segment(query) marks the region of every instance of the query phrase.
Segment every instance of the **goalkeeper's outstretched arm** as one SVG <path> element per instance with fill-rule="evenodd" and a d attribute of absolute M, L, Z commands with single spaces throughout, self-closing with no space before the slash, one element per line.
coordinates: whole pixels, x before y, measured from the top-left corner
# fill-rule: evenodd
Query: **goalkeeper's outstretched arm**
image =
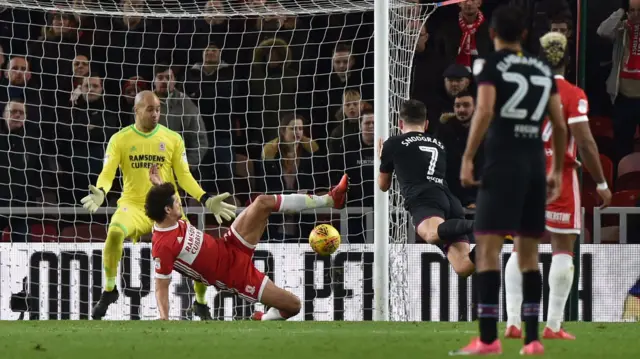
<path fill-rule="evenodd" d="M 84 208 L 94 214 L 104 201 L 106 194 L 111 189 L 113 181 L 115 177 L 116 171 L 120 163 L 120 152 L 117 148 L 119 144 L 115 135 L 110 138 L 103 164 L 103 168 L 97 180 L 96 186 L 90 185 L 89 188 L 90 194 L 82 198 L 81 202 Z"/>

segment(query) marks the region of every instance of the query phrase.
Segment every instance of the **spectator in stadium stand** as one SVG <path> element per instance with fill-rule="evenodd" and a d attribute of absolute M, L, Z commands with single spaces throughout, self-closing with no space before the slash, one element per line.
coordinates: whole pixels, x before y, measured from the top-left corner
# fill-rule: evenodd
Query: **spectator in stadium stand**
<path fill-rule="evenodd" d="M 168 33 L 163 31 L 161 19 L 139 16 L 123 16 L 119 18 L 111 17 L 111 23 L 108 27 L 109 45 L 107 50 L 106 77 L 113 80 L 110 84 L 106 84 L 107 93 L 118 93 L 121 80 L 135 76 L 140 76 L 146 79 L 152 79 L 154 75 L 153 70 L 156 60 L 170 59 L 171 48 Z M 121 11 L 138 11 L 143 12 L 141 0 L 120 0 Z M 104 32 L 101 36 L 107 36 Z"/>
<path fill-rule="evenodd" d="M 47 24 L 42 27 L 42 34 L 38 40 L 31 43 L 30 48 L 32 71 L 40 74 L 41 84 L 40 94 L 43 104 L 56 109 L 64 107 L 68 108 L 70 95 L 73 89 L 73 83 L 68 80 L 68 76 L 73 73 L 72 62 L 78 53 L 88 53 L 92 39 L 81 31 L 78 26 L 78 22 L 72 14 L 55 11 L 49 14 Z"/>
<path fill-rule="evenodd" d="M 453 107 L 456 95 L 464 91 L 469 91 L 473 92 L 471 88 L 471 74 L 464 65 L 457 64 L 450 64 L 445 70 L 443 74 L 444 80 L 444 90 L 440 86 L 439 97 L 437 93 L 433 96 L 435 100 L 430 101 L 432 104 L 428 111 L 429 117 L 433 120 L 429 126 L 428 132 L 432 134 L 437 134 L 441 125 L 439 120 L 440 116 L 444 113 L 450 112 Z"/>
<path fill-rule="evenodd" d="M 441 76 L 443 64 L 440 55 L 434 50 L 434 46 L 430 45 L 428 41 L 430 36 L 427 30 L 427 24 L 421 25 L 420 21 L 411 21 L 410 27 L 421 26 L 420 33 L 417 43 L 414 56 L 411 83 L 411 98 L 418 100 L 424 103 L 431 113 L 438 105 L 437 96 L 433 96 L 433 89 L 440 87 Z M 433 122 L 438 120 L 434 117 Z"/>
<path fill-rule="evenodd" d="M 11 99 L 20 99 L 33 106 L 39 105 L 39 95 L 37 90 L 38 86 L 34 82 L 32 78 L 32 74 L 28 60 L 22 56 L 14 56 L 9 61 L 6 69 L 3 73 L 4 76 L 0 80 L 0 103 L 5 103 Z M 35 118 L 29 116 L 30 119 L 35 120 Z"/>
<path fill-rule="evenodd" d="M 79 54 L 75 57 L 72 64 L 72 73 L 70 79 L 72 82 L 72 90 L 70 98 L 70 103 L 75 104 L 82 94 L 82 88 L 85 77 L 89 75 L 90 71 L 89 60 L 87 56 Z"/>
<path fill-rule="evenodd" d="M 249 113 L 247 117 L 247 126 L 249 143 L 262 145 L 272 139 L 278 137 L 279 133 L 280 113 L 293 110 L 296 105 L 297 83 L 297 73 L 291 67 L 291 54 L 285 41 L 278 38 L 263 40 L 255 50 L 249 83 Z M 254 158 L 253 154 L 249 155 Z"/>
<path fill-rule="evenodd" d="M 174 72 L 170 66 L 166 64 L 157 64 L 154 69 L 154 91 L 160 100 L 161 104 L 159 123 L 182 135 L 185 145 L 187 153 L 187 159 L 191 170 L 194 175 L 202 175 L 206 180 L 213 174 L 209 173 L 199 173 L 198 168 L 208 149 L 208 143 L 206 129 L 198 108 L 190 98 L 185 94 L 176 89 L 176 84 Z"/>
<path fill-rule="evenodd" d="M 96 182 L 101 169 L 104 156 L 104 145 L 114 133 L 121 128 L 118 117 L 115 112 L 109 111 L 105 106 L 103 80 L 98 76 L 92 75 L 84 78 L 81 87 L 80 94 L 65 117 L 59 117 L 57 126 L 57 145 L 62 156 L 58 156 L 58 164 L 62 170 L 59 179 L 61 187 L 60 194 L 60 202 L 76 203 L 86 195 L 86 188 L 91 184 Z"/>
<path fill-rule="evenodd" d="M 140 76 L 133 76 L 124 81 L 119 102 L 120 104 L 118 111 L 120 118 L 120 122 L 123 127 L 133 124 L 134 112 L 133 108 L 135 97 L 140 91 L 150 90 L 149 82 Z"/>
<path fill-rule="evenodd" d="M 567 17 L 559 15 L 551 19 L 550 31 L 554 32 L 558 32 L 564 35 L 570 43 L 567 47 L 570 49 L 575 49 L 575 41 L 573 37 L 573 22 L 571 17 Z M 575 61 L 571 59 L 573 58 L 574 51 L 570 50 L 567 54 L 568 58 L 567 63 L 567 67 L 565 71 L 565 79 L 571 82 L 575 82 L 576 77 L 575 68 Z"/>
<path fill-rule="evenodd" d="M 459 178 L 462 159 L 470 129 L 471 119 L 475 110 L 475 99 L 471 93 L 467 91 L 462 91 L 456 95 L 453 108 L 455 112 L 442 114 L 440 118 L 440 128 L 438 136 L 445 146 L 447 155 L 446 178 L 450 191 L 460 200 L 462 206 L 470 209 L 475 208 L 475 202 L 477 191 L 477 187 L 466 188 L 462 187 Z M 474 168 L 477 170 L 482 168 L 483 164 L 482 147 L 480 147 L 478 153 L 474 159 Z M 480 174 L 476 173 L 478 179 Z"/>
<path fill-rule="evenodd" d="M 640 0 L 630 0 L 624 3 L 626 7 L 617 10 L 601 23 L 597 30 L 598 35 L 613 42 L 612 68 L 606 83 L 606 87 L 614 106 L 612 119 L 616 146 L 616 162 L 633 151 L 635 133 L 640 121 L 638 110 L 640 106 L 640 54 L 636 51 L 640 44 Z"/>
<path fill-rule="evenodd" d="M 205 4 L 204 15 L 202 19 L 185 18 L 179 19 L 179 32 L 176 36 L 176 50 L 174 53 L 174 61 L 181 64 L 192 65 L 202 61 L 202 52 L 211 44 L 219 44 L 224 45 L 224 50 L 221 55 L 222 61 L 233 64 L 238 60 L 238 53 L 242 39 L 242 32 L 245 30 L 238 25 L 243 21 L 223 16 L 215 16 L 219 13 L 225 13 L 225 5 L 222 0 L 210 0 Z M 254 47 L 250 47 L 247 61 L 251 59 L 251 52 Z"/>
<path fill-rule="evenodd" d="M 274 193 L 312 193 L 319 195 L 327 191 L 329 184 L 328 172 L 325 159 L 317 154 L 319 147 L 317 143 L 305 135 L 306 119 L 293 113 L 286 113 L 281 118 L 278 136 L 264 145 L 262 153 L 262 162 L 257 171 L 258 178 L 256 182 L 258 192 L 269 194 Z M 300 214 L 294 215 L 285 215 L 282 221 L 270 221 L 269 228 L 269 238 L 287 239 L 299 238 L 300 233 L 308 233 L 312 228 L 315 218 L 301 219 Z"/>
<path fill-rule="evenodd" d="M 42 185 L 40 181 L 42 177 L 40 170 L 39 145 L 37 138 L 29 131 L 37 127 L 37 123 L 26 123 L 26 117 L 27 113 L 25 104 L 19 100 L 11 100 L 3 107 L 3 120 L 0 126 L 0 169 L 3 173 L 0 177 L 0 207 L 17 207 L 34 206 L 42 195 L 41 191 Z M 0 232 L 8 226 L 12 242 L 27 242 L 28 226 L 26 216 L 11 214 L 0 214 Z"/>
<path fill-rule="evenodd" d="M 527 22 L 527 40 L 523 43 L 523 47 L 529 52 L 538 55 L 540 46 L 539 39 L 548 32 L 551 26 L 551 19 L 572 19 L 572 14 L 571 9 L 567 0 L 510 0 L 509 5 L 521 8 L 525 14 L 530 14 L 527 18 L 522 20 Z"/>
<path fill-rule="evenodd" d="M 354 69 L 356 61 L 351 45 L 347 43 L 338 43 L 333 51 L 331 73 L 317 76 L 313 89 L 314 93 L 313 103 L 312 124 L 312 137 L 316 139 L 327 138 L 332 129 L 330 124 L 336 117 L 336 113 L 340 110 L 343 105 L 343 98 L 344 94 L 347 89 L 355 89 L 360 90 L 362 84 L 363 84 L 361 71 Z"/>
<path fill-rule="evenodd" d="M 480 9 L 483 0 L 467 0 L 459 3 L 460 11 L 456 22 L 451 21 L 445 23 L 438 29 L 436 43 L 436 47 L 443 58 L 444 63 L 455 63 L 464 66 L 470 70 L 474 60 L 478 57 L 483 57 L 492 52 L 493 52 L 493 44 L 489 36 L 489 23 Z"/>
<path fill-rule="evenodd" d="M 40 11 L 32 11 L 15 7 L 0 7 L 0 35 L 0 45 L 4 50 L 6 54 L 23 54 L 27 53 L 29 40 L 35 39 L 39 36 L 40 26 L 45 25 L 45 13 Z"/>
<path fill-rule="evenodd" d="M 335 115 L 335 122 L 329 124 L 332 129 L 328 139 L 329 151 L 334 153 L 341 152 L 344 148 L 344 142 L 351 137 L 358 137 L 360 133 L 360 121 L 362 111 L 366 109 L 372 109 L 372 106 L 366 102 L 362 101 L 361 96 L 359 91 L 354 89 L 349 89 L 344 92 L 343 99 L 343 106 Z"/>
<path fill-rule="evenodd" d="M 193 65 L 188 72 L 184 86 L 185 91 L 192 100 L 197 104 L 208 135 L 208 140 L 212 151 L 208 151 L 200 166 L 201 172 L 214 174 L 214 181 L 201 181 L 203 187 L 206 191 L 216 193 L 233 192 L 231 180 L 233 176 L 232 164 L 234 160 L 234 153 L 232 145 L 232 125 L 235 121 L 233 101 L 238 101 L 237 86 L 232 86 L 234 78 L 234 68 L 220 59 L 220 50 L 215 44 L 211 44 L 201 53 L 201 61 Z"/>

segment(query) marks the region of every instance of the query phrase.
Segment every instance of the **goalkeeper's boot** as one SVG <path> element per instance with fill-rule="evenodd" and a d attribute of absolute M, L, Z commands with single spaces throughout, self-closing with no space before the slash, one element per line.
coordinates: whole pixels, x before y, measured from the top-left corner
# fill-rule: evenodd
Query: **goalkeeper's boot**
<path fill-rule="evenodd" d="M 349 185 L 348 180 L 348 175 L 344 174 L 339 183 L 330 190 L 328 194 L 333 200 L 334 204 L 333 207 L 336 209 L 340 209 L 344 208 L 346 201 L 346 197 Z"/>
<path fill-rule="evenodd" d="M 192 312 L 202 320 L 213 320 L 211 313 L 210 307 L 206 304 L 202 304 L 197 302 L 195 300 L 192 306 Z"/>
<path fill-rule="evenodd" d="M 545 328 L 542 335 L 544 339 L 550 339 L 571 340 L 575 340 L 576 338 L 575 336 L 567 332 L 562 328 L 561 327 L 559 331 L 555 332 L 550 328 L 549 327 L 545 327 Z"/>
<path fill-rule="evenodd" d="M 489 355 L 502 354 L 502 349 L 500 340 L 496 339 L 492 344 L 486 344 L 481 341 L 479 337 L 472 340 L 468 345 L 461 349 L 457 351 L 450 352 L 449 355 L 451 356 L 484 355 Z"/>
<path fill-rule="evenodd" d="M 107 311 L 110 304 L 115 303 L 119 297 L 119 293 L 116 286 L 112 291 L 103 291 L 99 301 L 92 310 L 92 318 L 95 320 L 101 320 L 105 316 Z"/>

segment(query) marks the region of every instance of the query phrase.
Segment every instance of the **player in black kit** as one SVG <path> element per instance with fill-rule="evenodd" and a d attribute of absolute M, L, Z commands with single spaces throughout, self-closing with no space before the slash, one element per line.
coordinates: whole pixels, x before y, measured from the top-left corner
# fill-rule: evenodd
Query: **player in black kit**
<path fill-rule="evenodd" d="M 451 355 L 479 355 L 498 354 L 502 352 L 501 344 L 497 336 L 497 323 L 499 315 L 500 257 L 504 233 L 516 233 L 515 244 L 523 277 L 523 314 L 526 331 L 525 345 L 521 351 L 522 355 L 538 355 L 545 351 L 538 338 L 538 322 L 542 280 L 538 267 L 538 244 L 545 230 L 545 202 L 554 200 L 559 194 L 567 132 L 561 109 L 561 103 L 550 66 L 540 60 L 523 52 L 520 43 L 525 31 L 522 11 L 513 7 L 501 7 L 494 12 L 490 32 L 496 52 L 474 63 L 473 69 L 478 85 L 477 107 L 472 122 L 460 175 L 463 186 L 480 185 L 477 197 L 475 222 L 476 260 L 479 294 L 478 314 L 481 336 Z M 553 133 L 554 164 L 550 175 L 546 175 L 545 156 L 541 134 L 541 125 L 546 114 L 549 114 Z M 485 135 L 485 160 L 480 183 L 473 179 L 473 158 Z"/>
<path fill-rule="evenodd" d="M 440 141 L 424 134 L 428 125 L 425 104 L 416 100 L 408 100 L 402 106 L 400 113 L 400 121 L 401 135 L 391 137 L 383 143 L 380 138 L 379 153 L 381 161 L 378 185 L 383 192 L 390 188 L 392 175 L 395 170 L 406 208 L 412 215 L 417 234 L 428 243 L 437 245 L 442 249 L 455 271 L 460 275 L 465 277 L 473 273 L 475 268 L 470 256 L 470 248 L 467 236 L 473 232 L 473 221 L 465 219 L 463 209 L 460 202 L 449 190 L 445 181 L 446 165 L 446 155 L 444 146 Z"/>

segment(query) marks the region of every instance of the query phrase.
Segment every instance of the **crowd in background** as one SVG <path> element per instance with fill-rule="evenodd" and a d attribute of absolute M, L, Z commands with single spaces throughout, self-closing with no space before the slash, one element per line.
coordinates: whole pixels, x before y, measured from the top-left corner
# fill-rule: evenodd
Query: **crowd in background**
<path fill-rule="evenodd" d="M 0 9 L 0 103 L 4 120 L 0 126 L 0 170 L 9 174 L 0 176 L 0 207 L 76 206 L 101 170 L 106 143 L 111 135 L 134 122 L 133 99 L 140 90 L 153 90 L 161 100 L 161 124 L 183 135 L 192 172 L 206 190 L 214 193 L 231 192 L 237 205 L 245 205 L 260 193 L 322 193 L 345 172 L 350 175 L 349 207 L 372 207 L 374 186 L 373 37 L 373 12 L 356 12 L 291 16 L 233 17 L 214 16 L 216 12 L 230 11 L 226 0 L 197 2 L 207 15 L 200 18 L 181 18 L 138 16 L 96 16 L 60 11 L 46 12 L 16 8 Z M 459 186 L 459 166 L 475 105 L 475 86 L 470 71 L 474 59 L 494 51 L 488 28 L 492 9 L 505 1 L 526 9 L 529 26 L 525 49 L 537 54 L 539 36 L 550 30 L 563 32 L 575 46 L 575 3 L 567 0 L 469 0 L 437 11 L 419 31 L 411 72 L 410 96 L 427 104 L 430 133 L 441 138 L 447 149 L 447 183 L 466 208 L 474 209 L 475 191 Z M 630 0 L 601 25 L 598 34 L 616 44 L 613 51 L 614 67 L 606 88 L 612 99 L 615 136 L 611 157 L 614 164 L 633 151 L 635 128 L 639 121 L 634 112 L 640 98 L 640 87 L 633 78 L 618 81 L 616 71 L 627 64 L 624 36 L 616 32 L 624 17 L 640 16 L 640 3 Z M 0 214 L 0 232 L 4 226 L 12 241 L 29 240 L 35 222 L 55 220 L 55 231 L 77 226 L 79 217 L 19 215 Z M 265 237 L 271 240 L 299 241 L 319 221 L 333 219 L 321 215 L 283 216 L 273 220 Z M 364 215 L 350 215 L 348 241 L 361 243 L 367 239 Z M 121 0 L 118 4 L 123 11 L 143 10 L 143 0 Z M 257 9 L 274 6 L 270 0 L 246 0 L 244 6 Z M 119 194 L 117 183 L 107 197 L 110 205 L 115 206 Z M 573 59 L 565 77 L 573 82 L 577 77 Z M 476 168 L 481 168 L 482 154 L 478 155 Z M 415 26 L 407 15 L 407 26 Z"/>

